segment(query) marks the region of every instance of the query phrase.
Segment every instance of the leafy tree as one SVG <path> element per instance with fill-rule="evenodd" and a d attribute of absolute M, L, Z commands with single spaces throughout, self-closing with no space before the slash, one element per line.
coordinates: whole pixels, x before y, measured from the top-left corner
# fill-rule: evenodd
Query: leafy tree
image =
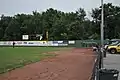
<path fill-rule="evenodd" d="M 77 11 L 73 12 L 64 12 L 56 10 L 57 9 L 50 8 L 43 12 L 33 11 L 33 13 L 31 14 L 18 14 L 13 16 L 15 17 L 6 16 L 2 15 L 0 21 L 0 40 L 22 40 L 22 35 L 26 35 L 26 34 L 30 36 L 30 39 L 28 40 L 39 40 L 39 38 L 37 36 L 42 34 L 43 36 L 43 40 L 46 40 L 46 33 L 48 30 L 49 36 L 48 34 L 49 40 L 68 40 L 93 39 L 100 39 L 100 32 L 101 14 L 101 6 L 100 8 L 96 8 L 92 10 L 92 14 L 93 20 L 91 21 L 88 19 L 86 19 L 86 13 L 84 9 L 83 8 L 79 8 Z M 120 7 L 118 6 L 114 6 L 110 3 L 106 4 L 104 4 L 105 22 L 105 38 L 120 38 L 120 30 L 119 32 L 120 26 Z"/>
<path fill-rule="evenodd" d="M 3 37 L 6 29 L 8 26 L 8 25 L 12 19 L 12 17 L 2 15 L 1 17 L 0 24 L 0 39 L 1 41 Z"/>
<path fill-rule="evenodd" d="M 21 40 L 21 36 L 22 37 L 20 33 L 20 27 L 18 26 L 20 26 L 16 19 L 15 19 L 11 20 L 11 21 L 8 25 L 8 26 L 5 31 L 4 39 L 9 40 Z"/>
<path fill-rule="evenodd" d="M 118 36 L 120 33 L 119 29 L 118 31 L 120 25 L 119 22 L 120 18 L 119 20 L 120 16 L 120 7 L 118 6 L 113 6 L 112 3 L 107 3 L 109 4 L 104 4 L 104 14 L 105 24 L 104 22 L 105 26 L 104 29 L 105 27 L 105 38 L 108 39 L 116 38 L 120 38 L 120 36 Z M 96 8 L 92 10 L 92 15 L 94 22 L 95 20 L 97 30 L 100 31 L 100 27 L 101 17 L 101 5 L 100 8 Z M 100 32 L 98 32 L 96 33 L 100 35 Z"/>

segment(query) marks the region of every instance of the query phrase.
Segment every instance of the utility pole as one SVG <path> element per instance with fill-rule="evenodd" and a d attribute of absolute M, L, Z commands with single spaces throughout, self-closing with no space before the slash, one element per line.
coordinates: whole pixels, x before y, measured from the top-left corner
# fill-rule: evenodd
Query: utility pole
<path fill-rule="evenodd" d="M 101 56 L 102 54 L 101 62 L 101 66 L 103 69 L 103 57 L 104 51 L 103 53 L 104 43 L 104 5 L 103 0 L 101 0 L 101 5 L 102 9 L 101 14 Z"/>

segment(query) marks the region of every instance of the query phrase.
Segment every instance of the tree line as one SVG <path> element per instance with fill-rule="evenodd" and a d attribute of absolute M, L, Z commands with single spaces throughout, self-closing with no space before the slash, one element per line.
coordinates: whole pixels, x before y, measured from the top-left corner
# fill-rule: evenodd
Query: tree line
<path fill-rule="evenodd" d="M 43 12 L 33 11 L 32 14 L 19 14 L 12 16 L 14 17 L 2 15 L 0 21 L 0 40 L 22 40 L 22 35 L 29 35 L 29 40 L 38 40 L 40 39 L 36 36 L 38 35 L 42 35 L 43 36 L 42 40 L 46 40 L 46 32 L 48 32 L 48 40 L 77 40 L 96 39 L 100 39 L 100 35 L 101 11 L 101 6 L 98 8 L 92 9 L 91 14 L 91 18 L 92 16 L 93 20 L 88 20 L 90 19 L 86 18 L 86 12 L 83 8 L 79 8 L 77 11 L 73 12 L 64 12 L 51 8 L 50 8 Z M 105 21 L 104 24 L 105 34 L 105 39 L 120 38 L 120 7 L 112 5 L 112 3 L 106 3 L 108 4 L 104 4 L 104 13 L 105 13 L 104 17 Z"/>

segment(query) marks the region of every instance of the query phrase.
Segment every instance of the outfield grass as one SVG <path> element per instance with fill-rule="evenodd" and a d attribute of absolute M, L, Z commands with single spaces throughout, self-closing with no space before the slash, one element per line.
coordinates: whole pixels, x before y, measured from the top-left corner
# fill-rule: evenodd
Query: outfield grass
<path fill-rule="evenodd" d="M 10 47 L 0 47 L 0 73 L 2 73 L 16 68 L 21 67 L 27 64 L 29 64 L 33 62 L 39 61 L 44 58 L 48 57 L 55 56 L 55 54 L 44 54 L 42 53 L 53 51 L 64 49 L 66 48 L 62 48 L 48 47 L 18 47 L 14 48 Z"/>

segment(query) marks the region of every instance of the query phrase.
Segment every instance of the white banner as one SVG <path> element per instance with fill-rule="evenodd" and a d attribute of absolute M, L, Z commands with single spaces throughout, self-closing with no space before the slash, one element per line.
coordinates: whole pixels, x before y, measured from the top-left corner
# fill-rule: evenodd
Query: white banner
<path fill-rule="evenodd" d="M 29 36 L 27 35 L 22 35 L 22 39 L 24 40 L 28 40 L 29 38 Z"/>
<path fill-rule="evenodd" d="M 70 41 L 67 43 L 71 44 L 75 44 L 75 41 Z"/>
<path fill-rule="evenodd" d="M 55 43 L 52 41 L 14 41 L 16 47 L 17 46 L 68 46 L 68 44 L 63 44 L 60 42 L 62 44 L 56 43 Z M 0 46 L 13 46 L 13 41 L 0 41 Z"/>
<path fill-rule="evenodd" d="M 15 42 L 15 46 L 54 46 L 52 41 L 14 41 Z M 13 41 L 4 41 L 0 41 L 0 46 L 12 46 L 13 45 Z"/>

